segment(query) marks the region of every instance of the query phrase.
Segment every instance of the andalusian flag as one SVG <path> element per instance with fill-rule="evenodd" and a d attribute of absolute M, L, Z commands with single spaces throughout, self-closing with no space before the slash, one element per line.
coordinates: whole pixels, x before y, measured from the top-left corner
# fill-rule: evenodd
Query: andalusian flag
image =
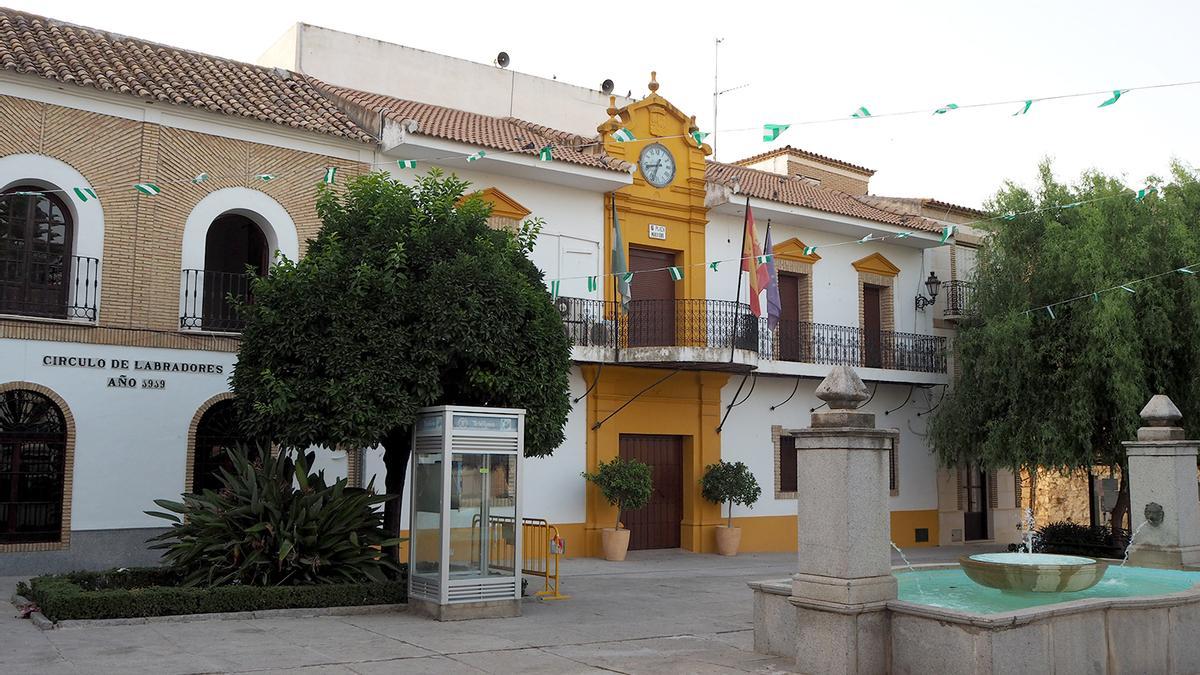
<path fill-rule="evenodd" d="M 329 167 L 325 169 L 323 180 L 323 184 L 330 185 L 334 184 L 336 175 L 337 169 L 336 167 Z"/>
<path fill-rule="evenodd" d="M 265 183 L 274 180 L 276 177 L 276 175 L 269 173 L 256 174 L 255 178 Z"/>
<path fill-rule="evenodd" d="M 587 279 L 587 288 L 589 292 L 595 292 L 598 287 L 598 276 L 588 276 Z"/>
<path fill-rule="evenodd" d="M 696 143 L 698 147 L 702 147 L 705 139 L 710 134 L 706 132 L 695 131 L 691 132 L 691 136 Z"/>
<path fill-rule="evenodd" d="M 952 110 L 956 110 L 959 106 L 953 103 L 949 103 L 944 106 L 939 108 L 935 110 L 933 114 L 944 114 Z"/>
<path fill-rule="evenodd" d="M 787 124 L 763 124 L 764 131 L 763 136 L 763 142 L 770 142 L 776 140 L 782 132 L 788 129 L 791 126 Z"/>
<path fill-rule="evenodd" d="M 1135 197 L 1135 201 L 1138 202 L 1142 201 L 1151 194 L 1155 193 L 1157 189 L 1153 187 L 1148 188 L 1144 188 L 1137 191 Z"/>
<path fill-rule="evenodd" d="M 851 116 L 853 118 L 866 118 L 872 116 L 871 112 L 864 106 L 860 106 Z"/>
<path fill-rule="evenodd" d="M 1020 110 L 1012 114 L 1012 116 L 1016 116 L 1023 115 L 1027 114 L 1031 107 L 1034 100 L 1030 99 L 1024 101 L 1023 108 Z"/>
<path fill-rule="evenodd" d="M 636 140 L 634 134 L 629 129 L 622 127 L 611 135 L 615 142 L 628 142 Z"/>
<path fill-rule="evenodd" d="M 1101 103 L 1098 107 L 1104 107 L 1112 105 L 1116 103 L 1124 93 L 1126 93 L 1130 90 L 1113 90 L 1112 95 L 1110 98 Z"/>
<path fill-rule="evenodd" d="M 145 183 L 139 183 L 132 186 L 139 192 L 148 196 L 154 196 L 161 193 L 161 188 L 152 183 L 147 182 Z"/>
<path fill-rule="evenodd" d="M 683 272 L 681 268 L 677 266 L 672 266 L 667 268 L 670 275 L 673 281 L 681 281 L 684 276 Z"/>
<path fill-rule="evenodd" d="M 94 199 L 98 200 L 98 196 L 92 188 L 88 187 L 81 188 L 77 187 L 74 188 L 74 192 L 81 202 L 86 203 L 90 199 Z"/>
<path fill-rule="evenodd" d="M 631 296 L 630 282 L 633 275 L 628 270 L 625 247 L 615 202 L 615 193 L 611 196 L 612 222 L 612 248 L 610 254 L 610 273 L 617 276 L 617 292 L 620 296 L 622 306 L 627 312 Z"/>
<path fill-rule="evenodd" d="M 561 281 L 556 279 L 551 281 L 550 285 L 550 289 L 552 298 L 556 300 L 559 296 L 560 282 Z"/>
<path fill-rule="evenodd" d="M 194 184 L 200 184 L 208 180 L 209 175 L 203 172 L 193 177 L 194 178 L 190 181 Z"/>
<path fill-rule="evenodd" d="M 469 156 L 466 159 L 467 162 L 474 162 L 479 160 L 486 156 L 486 151 L 481 150 Z"/>
<path fill-rule="evenodd" d="M 741 266 L 742 271 L 749 272 L 750 305 L 754 314 L 760 318 L 764 315 L 760 297 L 762 292 L 770 283 L 769 271 L 765 265 L 760 264 L 759 260 L 764 257 L 756 235 L 754 219 L 748 197 L 747 197 Z"/>
<path fill-rule="evenodd" d="M 940 239 L 940 243 L 945 244 L 953 235 L 957 229 L 957 225 L 946 225 L 943 229 Z"/>
<path fill-rule="evenodd" d="M 539 160 L 548 162 L 553 160 L 552 151 L 553 146 L 549 145 L 540 149 L 539 154 Z"/>
<path fill-rule="evenodd" d="M 720 261 L 711 261 L 708 266 L 711 270 L 715 272 L 718 271 L 718 266 Z"/>
<path fill-rule="evenodd" d="M 417 160 L 403 160 L 403 159 L 396 162 L 397 166 L 402 169 L 415 169 L 417 166 Z"/>
<path fill-rule="evenodd" d="M 807 256 L 811 256 L 817 251 L 818 247 L 814 245 L 810 246 L 806 245 L 804 248 L 803 255 Z"/>

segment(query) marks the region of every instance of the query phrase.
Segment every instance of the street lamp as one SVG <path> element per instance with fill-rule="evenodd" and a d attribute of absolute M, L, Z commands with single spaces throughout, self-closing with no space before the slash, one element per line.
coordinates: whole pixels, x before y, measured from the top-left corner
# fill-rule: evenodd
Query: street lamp
<path fill-rule="evenodd" d="M 924 312 L 925 308 L 934 304 L 942 282 L 937 277 L 935 272 L 930 272 L 929 277 L 926 279 L 925 284 L 929 297 L 928 298 L 920 294 L 915 297 L 915 306 L 916 310 Z"/>

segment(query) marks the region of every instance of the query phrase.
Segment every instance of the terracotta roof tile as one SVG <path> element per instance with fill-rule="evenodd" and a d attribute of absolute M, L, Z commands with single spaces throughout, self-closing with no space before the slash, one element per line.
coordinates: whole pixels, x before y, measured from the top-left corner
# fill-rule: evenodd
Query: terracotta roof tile
<path fill-rule="evenodd" d="M 220 113 L 363 142 L 375 140 L 302 77 L 281 69 L 271 69 L 110 33 L 7 8 L 0 8 L 0 69 L 81 86 Z"/>
<path fill-rule="evenodd" d="M 733 162 L 738 165 L 745 165 L 755 163 L 784 154 L 794 155 L 855 171 L 869 176 L 874 175 L 875 170 L 809 151 L 787 145 Z"/>
<path fill-rule="evenodd" d="M 732 164 L 709 162 L 706 168 L 706 180 L 736 188 L 739 194 L 796 206 L 811 208 L 829 213 L 865 219 L 881 223 L 923 231 L 936 232 L 941 231 L 941 226 L 934 221 L 921 217 L 899 213 L 865 203 L 846 193 L 823 186 L 799 177 L 792 177 Z"/>
<path fill-rule="evenodd" d="M 317 89 L 338 100 L 376 115 L 383 113 L 388 119 L 398 122 L 411 119 L 417 123 L 416 133 L 486 148 L 536 156 L 543 147 L 554 145 L 553 160 L 615 171 L 628 172 L 632 165 L 627 162 L 605 155 L 596 139 L 554 129 L 512 117 L 497 117 L 408 100 L 334 85 L 309 77 L 310 81 Z"/>

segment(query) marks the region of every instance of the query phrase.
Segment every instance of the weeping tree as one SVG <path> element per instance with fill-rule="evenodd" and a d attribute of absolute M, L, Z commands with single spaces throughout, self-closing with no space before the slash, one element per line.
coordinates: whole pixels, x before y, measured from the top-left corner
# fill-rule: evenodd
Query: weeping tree
<path fill-rule="evenodd" d="M 281 260 L 252 287 L 253 302 L 240 307 L 246 322 L 232 383 L 247 432 L 293 450 L 318 446 L 347 449 L 383 446 L 387 494 L 403 494 L 416 410 L 424 406 L 446 404 L 526 408 L 525 455 L 548 456 L 562 441 L 567 412 L 570 345 L 539 271 L 527 258 L 542 224 L 528 220 L 516 233 L 489 228 L 490 205 L 477 198 L 462 199 L 468 183 L 433 172 L 407 187 L 378 172 L 349 180 L 343 192 L 323 187 L 316 206 L 323 225 L 300 261 Z M 400 532 L 399 499 L 386 502 L 384 523 L 389 535 Z"/>
<path fill-rule="evenodd" d="M 1189 266 L 1200 273 L 1200 188 L 1194 173 L 1175 165 L 1170 182 L 1152 179 L 1157 191 L 1139 200 L 1115 178 L 1092 172 L 1072 186 L 1055 181 L 1048 163 L 1043 163 L 1037 188 L 1031 191 L 1008 182 L 988 207 L 1009 216 L 996 220 L 979 255 L 975 276 L 974 315 L 962 323 L 954 345 L 960 372 L 952 389 L 933 416 L 929 433 L 940 462 L 949 466 L 970 462 L 989 468 L 1046 468 L 1069 470 L 1103 465 L 1126 466 L 1121 441 L 1133 439 L 1140 423 L 1138 412 L 1152 394 L 1165 393 L 1178 404 L 1191 434 L 1200 431 L 1200 276 L 1174 271 Z M 1124 470 L 1113 523 L 1122 524 L 1129 507 Z M 1165 272 L 1160 276 L 1120 288 L 1125 283 Z"/>

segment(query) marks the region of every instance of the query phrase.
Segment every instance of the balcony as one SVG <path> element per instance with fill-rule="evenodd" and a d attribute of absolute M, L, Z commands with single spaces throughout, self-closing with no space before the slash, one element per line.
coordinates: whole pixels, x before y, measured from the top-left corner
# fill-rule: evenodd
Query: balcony
<path fill-rule="evenodd" d="M 821 365 L 838 365 L 932 374 L 946 374 L 946 337 L 893 331 L 868 332 L 861 328 L 802 322 L 781 322 L 774 331 L 768 330 L 766 321 L 754 317 L 747 305 L 719 300 L 631 300 L 628 312 L 618 312 L 618 302 L 564 297 L 556 300 L 566 330 L 576 349 L 576 360 L 722 370 L 776 369 L 766 364 L 794 362 Z M 730 347 L 735 347 L 731 360 Z"/>
<path fill-rule="evenodd" d="M 236 311 L 235 302 L 249 302 L 251 298 L 251 287 L 254 277 L 248 274 L 195 269 L 182 270 L 180 328 L 219 332 L 240 332 L 244 326 L 244 321 Z"/>
<path fill-rule="evenodd" d="M 759 358 L 772 361 L 808 363 L 822 365 L 844 365 L 859 368 L 875 368 L 925 373 L 946 373 L 946 338 L 941 336 L 881 330 L 870 332 L 860 328 L 805 322 L 780 322 L 772 333 L 764 332 Z"/>
<path fill-rule="evenodd" d="M 37 252 L 24 259 L 0 259 L 0 314 L 53 319 L 71 319 L 96 320 L 100 277 L 100 262 L 98 258 L 82 256 L 66 256 Z"/>
<path fill-rule="evenodd" d="M 631 300 L 627 311 L 620 311 L 619 302 L 579 298 L 559 297 L 556 302 L 566 330 L 574 345 L 585 350 L 585 360 L 667 366 L 680 368 L 699 367 L 723 370 L 746 370 L 754 367 L 758 357 L 759 322 L 746 304 L 720 300 Z M 731 360 L 730 347 L 735 347 Z"/>
<path fill-rule="evenodd" d="M 945 296 L 944 318 L 948 320 L 958 320 L 968 315 L 973 308 L 972 306 L 974 286 L 971 282 L 959 280 L 952 280 L 942 284 Z"/>

